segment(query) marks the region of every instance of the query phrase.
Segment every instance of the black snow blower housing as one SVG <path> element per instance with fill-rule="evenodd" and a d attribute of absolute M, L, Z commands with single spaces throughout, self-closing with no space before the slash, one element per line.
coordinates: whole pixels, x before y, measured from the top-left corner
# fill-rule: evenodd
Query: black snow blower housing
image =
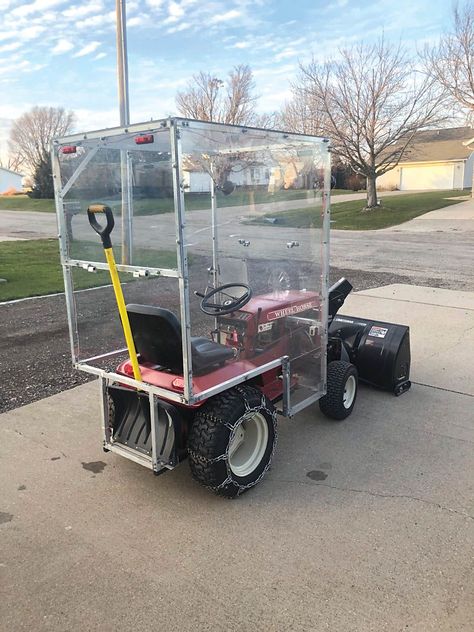
<path fill-rule="evenodd" d="M 329 341 L 328 350 L 331 349 L 331 342 L 341 348 L 341 358 L 351 362 L 356 366 L 360 380 L 379 388 L 393 392 L 396 396 L 410 389 L 410 343 L 408 326 L 337 314 L 345 299 L 352 289 L 352 285 L 345 279 L 342 279 L 329 289 Z"/>

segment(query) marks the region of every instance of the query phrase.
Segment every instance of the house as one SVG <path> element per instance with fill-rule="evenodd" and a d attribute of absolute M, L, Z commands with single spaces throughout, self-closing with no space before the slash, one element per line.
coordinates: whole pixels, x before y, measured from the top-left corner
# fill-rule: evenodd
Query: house
<path fill-rule="evenodd" d="M 474 147 L 464 144 L 474 137 L 474 129 L 469 126 L 436 130 L 427 130 L 418 132 L 398 165 L 377 179 L 377 188 L 384 190 L 424 190 L 437 189 L 444 190 L 470 188 L 472 184 L 474 159 Z"/>
<path fill-rule="evenodd" d="M 237 186 L 247 186 L 268 185 L 269 177 L 269 170 L 261 166 L 254 166 L 250 167 L 240 166 L 234 169 L 229 169 L 228 178 Z M 185 189 L 190 192 L 208 193 L 211 188 L 211 177 L 206 171 L 190 169 L 183 172 L 183 178 Z"/>
<path fill-rule="evenodd" d="M 269 193 L 273 193 L 281 189 L 322 187 L 320 181 L 322 175 L 316 166 L 312 150 L 297 148 L 290 154 L 280 151 L 276 145 L 267 150 L 253 153 L 237 155 L 231 157 L 221 156 L 219 160 L 214 160 L 214 180 L 221 183 L 225 180 L 229 180 L 237 187 L 257 187 L 266 188 Z M 193 157 L 189 157 L 184 160 L 183 181 L 185 189 L 190 192 L 208 193 L 211 188 L 211 178 L 208 160 L 200 161 Z"/>
<path fill-rule="evenodd" d="M 23 175 L 2 167 L 0 167 L 0 194 L 13 190 L 18 192 L 22 191 L 22 183 Z"/>

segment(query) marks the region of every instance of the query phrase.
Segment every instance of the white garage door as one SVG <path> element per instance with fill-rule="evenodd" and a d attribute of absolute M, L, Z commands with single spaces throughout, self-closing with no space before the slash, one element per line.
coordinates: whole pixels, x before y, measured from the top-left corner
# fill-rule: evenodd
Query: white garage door
<path fill-rule="evenodd" d="M 454 181 L 454 165 L 441 165 L 431 166 L 427 165 L 425 166 L 403 167 L 401 175 L 401 190 L 417 190 L 440 189 L 452 189 Z"/>

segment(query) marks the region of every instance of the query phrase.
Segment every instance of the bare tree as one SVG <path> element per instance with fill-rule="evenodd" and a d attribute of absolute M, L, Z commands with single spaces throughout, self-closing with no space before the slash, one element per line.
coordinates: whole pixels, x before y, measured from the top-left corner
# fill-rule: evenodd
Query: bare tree
<path fill-rule="evenodd" d="M 323 133 L 331 139 L 334 151 L 352 167 L 355 172 L 365 176 L 367 184 L 367 208 L 375 208 L 378 204 L 375 179 L 397 165 L 418 130 L 438 123 L 445 118 L 440 114 L 441 96 L 433 87 L 433 80 L 414 73 L 413 66 L 401 46 L 391 46 L 382 39 L 374 45 L 360 44 L 348 49 L 340 50 L 340 56 L 337 61 L 318 64 L 314 59 L 307 66 L 302 65 L 300 77 L 294 86 L 296 100 L 304 99 L 305 105 L 315 118 L 315 126 L 323 128 L 317 133 Z"/>
<path fill-rule="evenodd" d="M 256 110 L 256 103 L 258 98 L 255 94 L 255 84 L 251 68 L 247 65 L 239 65 L 230 70 L 225 81 L 210 74 L 202 72 L 193 76 L 186 89 L 176 94 L 176 102 L 179 113 L 186 117 L 205 121 L 218 122 L 228 124 L 270 128 L 275 127 L 275 114 L 259 114 Z M 232 184 L 228 180 L 231 174 L 249 169 L 259 164 L 252 152 L 241 152 L 237 151 L 230 155 L 218 156 L 211 156 L 205 155 L 186 158 L 187 169 L 207 172 L 213 180 L 217 188 L 223 191 Z"/>
<path fill-rule="evenodd" d="M 428 75 L 440 84 L 457 104 L 466 111 L 468 124 L 474 127 L 474 4 L 473 0 L 469 0 L 461 8 L 457 4 L 453 9 L 453 28 L 451 32 L 442 36 L 438 45 L 433 47 L 426 47 L 422 55 Z M 472 176 L 472 197 L 474 197 L 474 170 Z"/>
<path fill-rule="evenodd" d="M 0 168 L 4 168 L 18 173 L 21 166 L 21 161 L 18 156 L 14 155 L 9 155 L 5 157 L 0 156 Z"/>
<path fill-rule="evenodd" d="M 318 105 L 308 92 L 304 86 L 293 86 L 293 99 L 285 104 L 278 116 L 277 123 L 278 128 L 298 133 L 312 135 L 324 135 L 327 124 L 325 126 L 323 112 L 318 109 Z"/>
<path fill-rule="evenodd" d="M 36 106 L 15 120 L 10 131 L 9 142 L 8 142 L 11 159 L 16 161 L 17 166 L 23 166 L 32 173 L 39 168 L 41 164 L 46 162 L 49 155 L 51 139 L 62 136 L 71 131 L 75 121 L 75 115 L 71 112 L 66 112 L 63 108 L 45 107 Z"/>
<path fill-rule="evenodd" d="M 428 74 L 438 82 L 457 103 L 468 110 L 470 122 L 474 125 L 474 2 L 470 0 L 461 8 L 457 4 L 453 10 L 453 31 L 441 37 L 439 45 L 432 47 L 426 47 L 422 55 Z"/>
<path fill-rule="evenodd" d="M 200 120 L 220 122 L 228 124 L 245 125 L 252 125 L 256 119 L 256 113 L 255 109 L 257 97 L 254 93 L 255 87 L 252 71 L 248 65 L 237 65 L 229 73 L 225 81 L 208 73 L 201 72 L 193 76 L 186 89 L 177 93 L 176 102 L 179 113 L 186 117 Z"/>

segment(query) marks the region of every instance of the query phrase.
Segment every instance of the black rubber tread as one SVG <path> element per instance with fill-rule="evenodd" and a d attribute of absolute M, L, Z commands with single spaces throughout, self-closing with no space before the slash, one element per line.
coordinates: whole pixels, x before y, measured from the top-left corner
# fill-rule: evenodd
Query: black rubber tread
<path fill-rule="evenodd" d="M 328 363 L 327 374 L 327 394 L 319 400 L 319 406 L 324 415 L 331 419 L 340 421 L 348 417 L 351 413 L 354 407 L 357 396 L 357 384 L 356 391 L 352 404 L 350 408 L 344 408 L 343 399 L 345 385 L 350 375 L 354 375 L 357 383 L 358 377 L 356 366 L 348 362 L 339 360 Z"/>
<path fill-rule="evenodd" d="M 276 442 L 276 413 L 272 404 L 259 389 L 247 386 L 238 386 L 215 396 L 206 402 L 197 412 L 191 428 L 188 443 L 188 455 L 192 475 L 200 484 L 221 496 L 228 498 L 234 498 L 259 482 L 269 467 Z M 226 459 L 217 459 L 226 452 L 233 427 L 246 412 L 246 405 L 252 408 L 260 407 L 269 427 L 269 439 L 266 451 L 258 468 L 251 474 L 244 478 L 237 477 L 231 472 Z"/>

